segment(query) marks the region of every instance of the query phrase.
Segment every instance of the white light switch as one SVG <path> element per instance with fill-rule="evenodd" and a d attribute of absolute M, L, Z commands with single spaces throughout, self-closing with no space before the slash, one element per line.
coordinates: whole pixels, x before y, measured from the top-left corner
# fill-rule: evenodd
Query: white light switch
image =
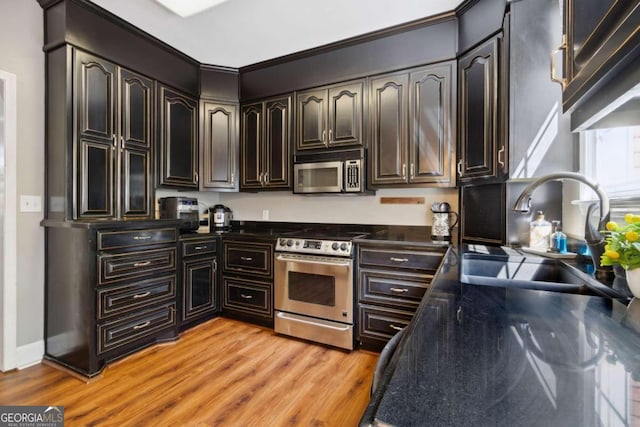
<path fill-rule="evenodd" d="M 20 198 L 20 212 L 41 212 L 42 209 L 41 204 L 41 196 L 21 195 Z"/>
<path fill-rule="evenodd" d="M 266 209 L 262 211 L 262 220 L 269 220 L 269 210 L 266 210 Z"/>

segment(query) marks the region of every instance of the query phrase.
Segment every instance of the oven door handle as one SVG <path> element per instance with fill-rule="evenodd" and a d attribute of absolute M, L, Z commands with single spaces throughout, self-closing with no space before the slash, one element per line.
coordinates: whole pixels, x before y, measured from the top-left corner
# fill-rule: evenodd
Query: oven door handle
<path fill-rule="evenodd" d="M 341 331 L 348 331 L 351 326 L 339 327 L 317 323 L 301 319 L 288 316 L 282 312 L 278 312 L 276 315 L 278 318 L 290 321 L 302 323 L 324 328 L 336 330 Z"/>
<path fill-rule="evenodd" d="M 324 259 L 321 261 L 305 258 L 291 257 L 284 255 L 277 255 L 276 260 L 280 261 L 289 262 L 287 261 L 309 264 L 315 264 L 337 266 L 341 266 L 348 267 L 352 266 L 351 261 L 334 260 L 330 260 Z"/>

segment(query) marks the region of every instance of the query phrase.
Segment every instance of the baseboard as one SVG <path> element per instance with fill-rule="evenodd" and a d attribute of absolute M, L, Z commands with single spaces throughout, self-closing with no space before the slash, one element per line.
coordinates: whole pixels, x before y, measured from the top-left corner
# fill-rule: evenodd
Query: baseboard
<path fill-rule="evenodd" d="M 44 354 L 44 340 L 40 340 L 26 345 L 16 347 L 16 354 L 15 363 L 19 370 L 37 364 L 41 362 Z"/>

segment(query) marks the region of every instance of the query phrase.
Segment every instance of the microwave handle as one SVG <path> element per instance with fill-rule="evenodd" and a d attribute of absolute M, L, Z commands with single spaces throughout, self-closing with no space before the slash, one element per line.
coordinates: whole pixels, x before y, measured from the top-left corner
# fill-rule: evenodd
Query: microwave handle
<path fill-rule="evenodd" d="M 345 192 L 346 190 L 344 179 L 345 175 L 345 171 L 346 163 L 342 161 L 342 165 L 337 170 L 338 174 L 337 181 L 339 184 L 340 188 L 340 192 Z"/>

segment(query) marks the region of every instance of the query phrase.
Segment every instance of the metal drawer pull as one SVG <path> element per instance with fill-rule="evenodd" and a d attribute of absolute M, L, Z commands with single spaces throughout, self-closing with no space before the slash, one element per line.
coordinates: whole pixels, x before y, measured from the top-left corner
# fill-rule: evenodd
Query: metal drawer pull
<path fill-rule="evenodd" d="M 240 297 L 244 299 L 253 299 L 253 296 L 252 295 L 240 294 Z"/>
<path fill-rule="evenodd" d="M 403 330 L 404 329 L 403 327 L 399 327 L 395 325 L 391 324 L 390 323 L 389 327 L 394 330 L 399 331 Z"/>
<path fill-rule="evenodd" d="M 149 235 L 142 235 L 138 236 L 134 236 L 133 239 L 136 240 L 146 240 L 151 238 L 151 236 Z"/>
<path fill-rule="evenodd" d="M 408 289 L 396 288 L 390 288 L 390 291 L 398 293 L 404 293 L 408 292 Z"/>
<path fill-rule="evenodd" d="M 151 264 L 151 261 L 147 261 L 143 262 L 138 262 L 133 264 L 134 267 L 142 267 L 147 266 Z"/>
<path fill-rule="evenodd" d="M 136 330 L 144 328 L 150 325 L 152 323 L 149 321 L 147 321 L 143 323 L 138 325 L 133 326 L 133 329 Z"/>
<path fill-rule="evenodd" d="M 200 250 L 207 249 L 207 246 L 197 246 L 193 248 L 196 250 Z"/>
<path fill-rule="evenodd" d="M 136 299 L 143 298 L 150 295 L 152 293 L 149 291 L 146 292 L 134 295 L 133 298 Z"/>
<path fill-rule="evenodd" d="M 390 257 L 390 261 L 397 262 L 406 262 L 410 260 L 406 258 L 402 258 Z"/>
<path fill-rule="evenodd" d="M 241 256 L 240 259 L 244 261 L 253 261 L 253 258 L 251 257 L 247 257 Z"/>

